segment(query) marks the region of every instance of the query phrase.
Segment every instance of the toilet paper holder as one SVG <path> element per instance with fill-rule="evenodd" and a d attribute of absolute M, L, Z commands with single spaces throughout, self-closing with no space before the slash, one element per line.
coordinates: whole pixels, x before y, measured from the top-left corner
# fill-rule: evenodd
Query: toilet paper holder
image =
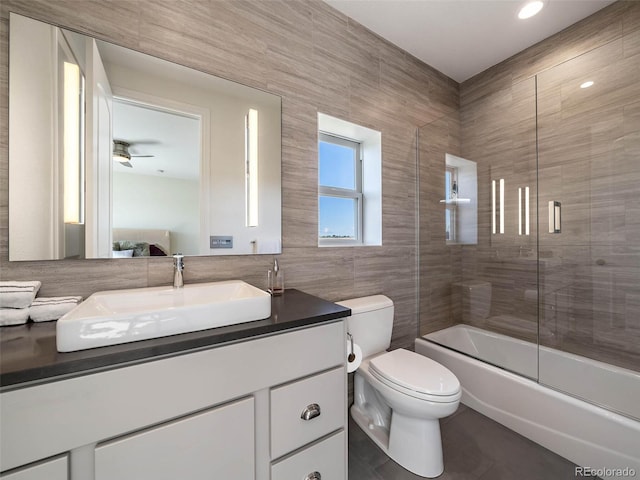
<path fill-rule="evenodd" d="M 349 363 L 353 362 L 355 359 L 354 345 L 353 336 L 349 333 L 347 333 L 350 343 L 350 350 L 347 359 Z"/>
<path fill-rule="evenodd" d="M 361 349 L 358 344 L 354 342 L 353 336 L 349 333 L 347 333 L 346 346 L 346 350 L 347 354 L 346 359 L 347 373 L 351 373 L 356 371 L 359 367 L 361 363 L 362 359 L 362 353 Z"/>

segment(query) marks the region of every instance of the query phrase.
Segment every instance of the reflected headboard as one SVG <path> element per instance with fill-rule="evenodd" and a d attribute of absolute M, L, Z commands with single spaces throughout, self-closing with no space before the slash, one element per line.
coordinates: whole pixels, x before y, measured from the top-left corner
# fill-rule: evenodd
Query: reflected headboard
<path fill-rule="evenodd" d="M 171 253 L 171 234 L 169 230 L 153 229 L 141 229 L 119 228 L 113 228 L 113 242 L 118 241 L 129 240 L 135 242 L 146 242 L 150 244 L 155 244 L 162 248 L 170 257 Z"/>

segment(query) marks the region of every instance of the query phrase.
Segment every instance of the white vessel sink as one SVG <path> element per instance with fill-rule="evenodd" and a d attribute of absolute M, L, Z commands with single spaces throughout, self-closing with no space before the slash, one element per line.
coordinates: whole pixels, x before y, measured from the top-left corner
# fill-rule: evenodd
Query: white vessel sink
<path fill-rule="evenodd" d="M 57 348 L 61 353 L 154 338 L 230 325 L 267 318 L 271 315 L 271 297 L 268 293 L 242 281 L 232 280 L 219 282 L 186 285 L 182 288 L 176 289 L 170 286 L 117 290 L 94 293 L 74 309 L 59 319 L 57 323 Z"/>

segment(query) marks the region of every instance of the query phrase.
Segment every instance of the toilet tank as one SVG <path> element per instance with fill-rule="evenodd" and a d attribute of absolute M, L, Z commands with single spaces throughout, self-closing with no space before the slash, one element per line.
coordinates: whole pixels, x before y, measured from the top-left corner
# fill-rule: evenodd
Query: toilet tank
<path fill-rule="evenodd" d="M 353 336 L 354 342 L 360 346 L 364 358 L 387 350 L 390 346 L 394 314 L 394 305 L 391 299 L 382 295 L 364 297 L 336 302 L 338 304 L 351 309 L 352 313 L 347 319 L 347 330 Z"/>

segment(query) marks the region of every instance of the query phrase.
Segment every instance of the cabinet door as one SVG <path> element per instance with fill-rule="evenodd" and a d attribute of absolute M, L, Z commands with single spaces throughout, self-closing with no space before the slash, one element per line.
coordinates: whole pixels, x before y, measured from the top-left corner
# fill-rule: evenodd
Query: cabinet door
<path fill-rule="evenodd" d="M 95 461 L 96 480 L 165 480 L 186 479 L 190 480 L 207 479 L 255 479 L 254 422 L 254 401 L 251 397 L 118 439 L 101 444 L 96 448 Z"/>
<path fill-rule="evenodd" d="M 68 480 L 68 465 L 67 456 L 57 458 L 19 469 L 11 473 L 0 475 L 1 480 Z"/>

